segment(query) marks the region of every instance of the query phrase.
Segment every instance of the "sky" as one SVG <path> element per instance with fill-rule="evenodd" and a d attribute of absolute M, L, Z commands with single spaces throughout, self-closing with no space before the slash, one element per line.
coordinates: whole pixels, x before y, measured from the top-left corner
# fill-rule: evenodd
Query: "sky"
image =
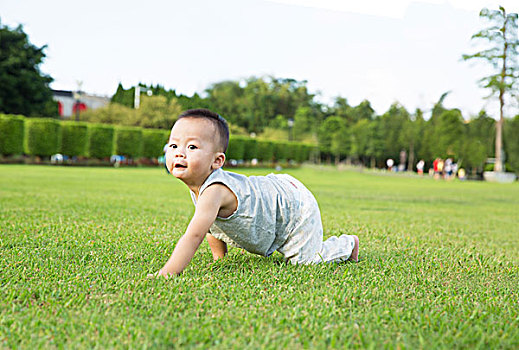
<path fill-rule="evenodd" d="M 84 92 L 113 96 L 119 83 L 128 88 L 139 83 L 158 84 L 189 96 L 196 92 L 201 93 L 212 84 L 225 80 L 240 80 L 255 76 L 269 76 L 306 80 L 309 89 L 320 102 L 331 103 L 337 95 L 346 98 L 350 105 L 357 105 L 365 99 L 369 100 L 377 113 L 382 114 L 396 101 L 412 113 L 417 107 L 427 112 L 443 93 L 451 91 L 444 103 L 447 108 L 459 108 L 467 119 L 485 108 L 496 119 L 498 115 L 497 101 L 483 98 L 489 93 L 478 86 L 477 81 L 490 71 L 486 65 L 462 61 L 461 56 L 478 50 L 471 40 L 473 34 L 485 26 L 478 13 L 484 6 L 496 10 L 500 4 L 509 12 L 519 12 L 519 0 L 490 1 L 486 0 L 362 0 L 190 0 L 107 1 L 1 0 L 0 5 L 0 22 L 11 27 L 21 24 L 32 43 L 38 46 L 47 45 L 46 58 L 40 69 L 54 78 L 51 88 L 77 91 L 79 81 Z M 510 116 L 519 113 L 519 106 L 513 106 L 506 112 Z"/>

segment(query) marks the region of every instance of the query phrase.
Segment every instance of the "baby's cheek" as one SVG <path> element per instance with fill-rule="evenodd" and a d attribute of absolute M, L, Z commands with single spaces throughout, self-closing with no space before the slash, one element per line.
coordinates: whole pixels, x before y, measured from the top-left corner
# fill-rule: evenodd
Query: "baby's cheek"
<path fill-rule="evenodd" d="M 171 169 L 173 161 L 173 149 L 169 147 L 168 148 L 165 155 L 166 161 L 166 165 L 168 169 Z"/>

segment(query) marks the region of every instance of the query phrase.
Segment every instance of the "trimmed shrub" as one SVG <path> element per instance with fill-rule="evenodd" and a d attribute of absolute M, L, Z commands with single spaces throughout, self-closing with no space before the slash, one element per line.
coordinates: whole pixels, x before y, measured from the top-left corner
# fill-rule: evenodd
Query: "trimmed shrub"
<path fill-rule="evenodd" d="M 137 158 L 141 156 L 143 147 L 142 132 L 142 128 L 134 127 L 116 127 L 115 130 L 114 146 L 114 150 L 115 154 L 119 155 L 123 155 L 132 158 Z"/>
<path fill-rule="evenodd" d="M 24 117 L 16 115 L 8 115 L 0 114 L 0 154 L 5 155 L 14 155 L 23 154 L 24 126 Z"/>
<path fill-rule="evenodd" d="M 86 156 L 88 147 L 88 133 L 87 124 L 73 121 L 65 121 L 61 123 L 61 149 L 60 153 L 69 156 Z"/>
<path fill-rule="evenodd" d="M 94 158 L 102 159 L 103 158 L 110 157 L 113 153 L 114 134 L 115 132 L 113 126 L 104 124 L 87 124 L 88 136 L 87 153 L 89 157 Z"/>
<path fill-rule="evenodd" d="M 289 152 L 290 144 L 289 144 L 285 142 L 275 142 L 274 157 L 276 161 L 288 160 Z"/>
<path fill-rule="evenodd" d="M 234 136 L 229 138 L 229 144 L 228 148 L 226 152 L 226 157 L 228 160 L 233 159 L 237 160 L 241 160 L 244 158 L 245 150 L 245 138 L 240 136 Z"/>
<path fill-rule="evenodd" d="M 244 139 L 244 152 L 243 159 L 245 160 L 249 160 L 249 161 L 255 158 L 257 158 L 258 147 L 258 143 L 256 139 L 252 138 L 246 138 L 248 139 Z"/>
<path fill-rule="evenodd" d="M 24 149 L 26 154 L 38 156 L 49 156 L 58 153 L 60 149 L 61 139 L 61 125 L 57 120 L 48 118 L 25 118 Z"/>
<path fill-rule="evenodd" d="M 144 129 L 142 132 L 142 139 L 143 145 L 142 156 L 148 158 L 157 158 L 164 155 L 163 149 L 165 144 L 168 140 L 170 132 L 165 130 L 155 129 Z"/>
<path fill-rule="evenodd" d="M 275 146 L 274 142 L 265 140 L 258 140 L 257 143 L 257 157 L 259 161 L 265 162 L 272 161 L 274 154 Z"/>
<path fill-rule="evenodd" d="M 301 163 L 307 161 L 310 157 L 310 153 L 312 149 L 313 146 L 302 143 L 299 143 L 295 145 L 295 152 L 294 157 L 293 159 L 299 163 Z"/>

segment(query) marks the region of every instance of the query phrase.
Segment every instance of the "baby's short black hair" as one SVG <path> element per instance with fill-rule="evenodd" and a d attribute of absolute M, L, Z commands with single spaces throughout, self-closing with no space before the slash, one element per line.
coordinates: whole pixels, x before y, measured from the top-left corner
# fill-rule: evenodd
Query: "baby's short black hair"
<path fill-rule="evenodd" d="M 229 130 L 228 125 L 225 119 L 218 114 L 211 111 L 207 109 L 191 109 L 183 112 L 178 116 L 178 120 L 188 117 L 201 118 L 211 121 L 215 126 L 219 136 L 219 141 L 222 152 L 226 152 L 228 146 L 229 138 Z"/>

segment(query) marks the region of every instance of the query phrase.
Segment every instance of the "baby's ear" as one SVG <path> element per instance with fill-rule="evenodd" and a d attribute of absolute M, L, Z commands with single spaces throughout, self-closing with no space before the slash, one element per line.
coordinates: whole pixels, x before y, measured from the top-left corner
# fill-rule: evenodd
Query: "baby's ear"
<path fill-rule="evenodd" d="M 215 155 L 215 158 L 212 165 L 212 168 L 215 170 L 219 168 L 223 167 L 226 157 L 225 159 L 225 154 L 221 152 L 217 152 Z"/>

